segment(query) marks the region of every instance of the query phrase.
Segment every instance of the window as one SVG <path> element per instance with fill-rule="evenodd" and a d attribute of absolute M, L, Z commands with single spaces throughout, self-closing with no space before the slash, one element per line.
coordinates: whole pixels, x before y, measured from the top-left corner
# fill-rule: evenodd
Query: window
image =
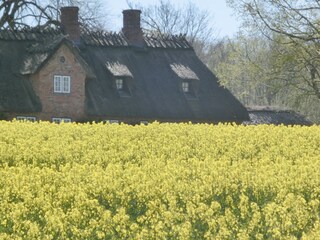
<path fill-rule="evenodd" d="M 105 120 L 104 122 L 106 123 L 115 124 L 115 123 L 118 124 L 119 122 L 119 120 Z"/>
<path fill-rule="evenodd" d="M 144 120 L 139 122 L 141 123 L 139 124 L 144 125 L 148 125 L 149 122 Z"/>
<path fill-rule="evenodd" d="M 21 121 L 27 120 L 26 119 L 26 117 L 22 116 L 18 116 L 17 115 L 16 120 Z"/>
<path fill-rule="evenodd" d="M 65 57 L 64 56 L 60 56 L 60 62 L 63 63 L 65 62 Z"/>
<path fill-rule="evenodd" d="M 190 80 L 192 81 L 187 80 L 183 80 L 179 83 L 181 83 L 181 87 L 180 92 L 182 89 L 182 91 L 184 95 L 187 99 L 193 100 L 197 99 L 197 90 L 199 85 L 199 81 Z"/>
<path fill-rule="evenodd" d="M 118 78 L 114 79 L 114 88 L 115 88 L 117 92 L 120 97 L 130 97 L 131 95 L 129 79 L 127 78 Z"/>
<path fill-rule="evenodd" d="M 115 81 L 116 85 L 116 89 L 119 90 L 123 90 L 124 88 L 124 86 L 123 79 L 116 79 Z"/>
<path fill-rule="evenodd" d="M 28 121 L 35 122 L 36 121 L 36 117 L 21 116 L 17 116 L 16 119 L 16 120 L 21 121 Z"/>
<path fill-rule="evenodd" d="M 71 83 L 70 85 L 71 80 L 70 76 L 66 76 L 56 75 L 54 77 L 54 92 L 57 93 L 70 93 L 70 89 Z"/>
<path fill-rule="evenodd" d="M 59 124 L 60 123 L 62 122 L 67 123 L 71 122 L 71 119 L 69 118 L 52 118 L 52 122 L 55 123 Z"/>
<path fill-rule="evenodd" d="M 188 93 L 190 92 L 189 83 L 190 82 L 184 82 L 186 81 L 182 82 L 182 88 L 183 92 Z"/>

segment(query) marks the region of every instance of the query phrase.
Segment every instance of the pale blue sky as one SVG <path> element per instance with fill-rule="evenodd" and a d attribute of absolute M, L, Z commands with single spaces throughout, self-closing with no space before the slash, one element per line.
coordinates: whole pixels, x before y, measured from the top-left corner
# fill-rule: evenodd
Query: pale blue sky
<path fill-rule="evenodd" d="M 217 31 L 218 37 L 222 37 L 227 35 L 231 37 L 236 33 L 239 26 L 239 24 L 234 16 L 232 16 L 232 9 L 226 6 L 225 0 L 189 0 L 194 3 L 202 10 L 206 10 L 212 15 L 211 20 L 212 18 L 213 25 Z M 122 10 L 127 9 L 128 7 L 126 0 L 103 0 L 110 15 L 111 25 L 109 22 L 108 27 L 113 31 L 119 31 L 122 26 Z M 141 3 L 142 6 L 146 6 L 157 3 L 159 0 L 131 0 L 132 3 L 135 4 Z M 187 0 L 172 0 L 172 3 L 178 6 L 182 6 L 189 1 Z"/>

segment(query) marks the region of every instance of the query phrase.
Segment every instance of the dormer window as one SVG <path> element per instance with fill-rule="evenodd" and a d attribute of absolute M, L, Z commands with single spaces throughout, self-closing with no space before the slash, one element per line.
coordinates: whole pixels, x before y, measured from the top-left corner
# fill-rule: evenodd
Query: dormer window
<path fill-rule="evenodd" d="M 185 93 L 189 93 L 190 91 L 190 87 L 189 82 L 183 81 L 182 84 L 182 91 Z"/>
<path fill-rule="evenodd" d="M 129 97 L 131 96 L 130 85 L 130 79 L 120 77 L 122 78 L 115 78 L 114 81 L 114 87 L 121 98 L 122 97 Z"/>
<path fill-rule="evenodd" d="M 185 96 L 189 99 L 195 99 L 197 96 L 197 90 L 199 81 L 189 80 L 182 80 L 181 83 L 181 89 L 184 95 Z"/>
<path fill-rule="evenodd" d="M 130 97 L 131 95 L 131 91 L 133 83 L 133 76 L 127 66 L 123 63 L 111 61 L 106 63 L 106 67 L 107 71 L 111 73 L 113 75 L 113 79 L 112 86 L 117 92 L 117 94 L 121 97 Z"/>
<path fill-rule="evenodd" d="M 170 66 L 172 70 L 176 75 L 179 79 L 179 86 L 180 90 L 184 95 L 186 97 L 189 99 L 194 99 L 196 98 L 200 80 L 199 79 L 195 72 L 188 66 L 180 63 L 171 63 Z"/>
<path fill-rule="evenodd" d="M 116 79 L 115 82 L 117 91 L 118 90 L 123 90 L 124 88 L 124 84 L 123 79 Z"/>

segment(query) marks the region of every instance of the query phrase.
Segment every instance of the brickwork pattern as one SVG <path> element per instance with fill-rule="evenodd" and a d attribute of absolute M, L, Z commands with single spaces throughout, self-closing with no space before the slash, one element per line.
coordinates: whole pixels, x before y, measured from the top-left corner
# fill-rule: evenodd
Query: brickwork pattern
<path fill-rule="evenodd" d="M 70 118 L 75 121 L 85 118 L 85 83 L 86 75 L 85 71 L 72 52 L 66 45 L 62 45 L 55 53 L 41 70 L 31 78 L 34 89 L 40 99 L 42 106 L 42 112 L 35 114 L 33 112 L 32 116 L 36 116 L 38 119 L 51 121 L 52 117 L 59 117 Z M 71 88 L 70 93 L 54 93 L 54 75 L 71 76 Z"/>

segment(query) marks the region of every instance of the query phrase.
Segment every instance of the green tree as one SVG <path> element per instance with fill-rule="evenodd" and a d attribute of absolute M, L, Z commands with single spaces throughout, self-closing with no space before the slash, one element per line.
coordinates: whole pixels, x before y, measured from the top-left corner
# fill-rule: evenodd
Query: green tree
<path fill-rule="evenodd" d="M 243 30 L 250 32 L 259 32 L 259 36 L 269 41 L 268 54 L 264 55 L 266 60 L 262 62 L 256 61 L 256 64 L 260 66 L 260 71 L 264 73 L 261 79 L 270 79 L 273 81 L 267 81 L 269 86 L 275 89 L 277 96 L 282 95 L 281 99 L 277 98 L 275 102 L 279 102 L 304 112 L 316 119 L 320 120 L 320 64 L 319 60 L 320 20 L 320 2 L 316 0 L 303 1 L 289 0 L 228 0 L 229 5 L 234 8 L 243 21 Z M 251 68 L 246 70 L 255 73 Z M 251 76 L 251 80 L 258 79 Z"/>
<path fill-rule="evenodd" d="M 274 105 L 275 103 L 277 93 L 277 89 L 274 85 L 273 79 L 268 72 L 271 64 L 268 60 L 268 55 L 270 55 L 270 46 L 268 41 L 257 37 L 247 37 L 243 35 L 238 35 L 237 39 L 227 39 L 222 43 L 224 46 L 224 57 L 219 60 L 213 65 L 210 66 L 219 78 L 221 84 L 231 90 L 232 93 L 237 96 L 240 101 L 246 106 L 265 105 Z"/>

